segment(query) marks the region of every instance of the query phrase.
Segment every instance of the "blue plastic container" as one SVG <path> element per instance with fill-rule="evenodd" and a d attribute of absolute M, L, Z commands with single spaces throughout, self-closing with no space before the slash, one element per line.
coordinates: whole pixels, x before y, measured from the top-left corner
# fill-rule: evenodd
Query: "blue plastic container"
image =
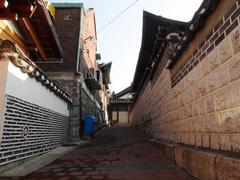
<path fill-rule="evenodd" d="M 96 122 L 96 118 L 95 117 L 90 115 L 86 115 L 84 118 L 84 132 L 90 133 L 94 132 L 94 123 Z"/>

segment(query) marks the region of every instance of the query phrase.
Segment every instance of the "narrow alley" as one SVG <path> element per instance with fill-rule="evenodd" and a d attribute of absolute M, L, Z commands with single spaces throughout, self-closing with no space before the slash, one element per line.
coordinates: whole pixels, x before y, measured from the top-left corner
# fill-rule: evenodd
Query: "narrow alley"
<path fill-rule="evenodd" d="M 0 180 L 62 180 L 66 179 L 143 180 L 178 180 L 185 179 L 208 180 L 240 180 L 240 0 L 151 0 L 98 1 L 90 0 L 0 0 Z"/>
<path fill-rule="evenodd" d="M 85 179 L 139 179 L 168 179 L 175 180 L 191 179 L 186 173 L 164 157 L 158 149 L 158 144 L 150 141 L 146 136 L 137 130 L 126 125 L 123 124 L 103 129 L 89 144 L 80 147 L 63 156 L 47 166 L 29 175 L 26 179 L 32 180 L 41 179 Z"/>

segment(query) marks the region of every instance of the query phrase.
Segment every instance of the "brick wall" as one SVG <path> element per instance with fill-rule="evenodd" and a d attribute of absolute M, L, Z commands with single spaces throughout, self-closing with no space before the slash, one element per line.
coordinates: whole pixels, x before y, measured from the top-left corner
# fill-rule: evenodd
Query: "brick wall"
<path fill-rule="evenodd" d="M 39 63 L 39 65 L 44 71 L 49 72 L 76 72 L 77 58 L 77 56 L 79 37 L 81 17 L 81 9 L 57 9 L 56 7 L 56 12 L 54 24 L 56 31 L 62 47 L 63 49 L 63 56 L 62 61 L 59 59 L 55 59 L 56 63 L 55 63 L 50 60 L 47 61 L 49 62 L 43 63 Z"/>
<path fill-rule="evenodd" d="M 60 114 L 53 111 L 28 102 L 12 96 L 6 95 L 6 109 L 4 117 L 3 137 L 0 146 L 0 166 L 5 164 L 26 158 L 47 152 L 57 146 L 67 142 L 68 140 L 68 117 Z"/>
<path fill-rule="evenodd" d="M 131 110 L 131 116 L 133 124 L 139 124 L 142 120 L 152 118 L 152 132 L 154 137 L 165 141 L 225 151 L 240 152 L 240 78 L 240 30 L 239 21 L 240 5 L 238 1 L 221 1 L 221 3 L 216 11 L 212 16 L 218 17 L 218 21 L 213 23 L 208 21 L 203 30 L 209 29 L 210 24 L 214 25 L 205 36 L 197 36 L 201 34 L 201 31 L 195 36 L 199 44 L 195 49 L 191 49 L 192 54 L 187 56 L 183 53 L 184 60 L 175 65 L 171 71 L 164 69 L 152 88 L 151 81 L 146 81 L 145 85 Z M 234 2 L 232 6 L 223 6 L 229 2 Z"/>

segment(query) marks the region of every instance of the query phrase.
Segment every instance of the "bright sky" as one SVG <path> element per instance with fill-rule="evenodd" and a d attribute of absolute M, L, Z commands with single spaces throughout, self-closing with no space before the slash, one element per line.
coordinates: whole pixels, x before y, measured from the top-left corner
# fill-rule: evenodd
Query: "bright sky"
<path fill-rule="evenodd" d="M 168 18 L 183 21 L 190 21 L 193 15 L 200 5 L 203 0 L 138 0 L 135 4 L 111 24 L 103 30 L 97 34 L 98 51 L 101 55 L 101 62 L 107 62 L 112 61 L 111 80 L 110 90 L 113 91 L 118 92 L 129 86 L 132 82 L 140 49 L 142 34 L 142 18 L 143 10 Z M 96 13 L 96 17 L 97 31 L 110 21 L 121 12 L 136 0 L 64 0 L 49 0 L 52 2 L 73 2 L 77 3 L 82 2 L 85 8 L 94 8 Z"/>

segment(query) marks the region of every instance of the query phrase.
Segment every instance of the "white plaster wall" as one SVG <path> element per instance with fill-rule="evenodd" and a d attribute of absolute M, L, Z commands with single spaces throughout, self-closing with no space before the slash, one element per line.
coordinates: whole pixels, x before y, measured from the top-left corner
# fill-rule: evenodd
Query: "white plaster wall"
<path fill-rule="evenodd" d="M 16 67 L 10 62 L 9 61 L 8 72 L 7 82 L 6 89 L 6 94 L 19 98 L 26 101 L 54 111 L 59 113 L 63 115 L 69 116 L 68 104 L 64 101 L 58 97 L 52 92 L 41 84 L 41 83 L 36 81 L 35 79 L 30 77 L 26 74 L 22 73 L 20 69 Z"/>
<path fill-rule="evenodd" d="M 5 104 L 5 97 L 6 85 L 7 77 L 8 71 L 7 73 L 8 64 L 8 60 L 4 58 L 3 60 L 3 57 L 0 61 L 0 141 L 1 143 L 3 130 L 4 124 L 4 120 Z"/>

